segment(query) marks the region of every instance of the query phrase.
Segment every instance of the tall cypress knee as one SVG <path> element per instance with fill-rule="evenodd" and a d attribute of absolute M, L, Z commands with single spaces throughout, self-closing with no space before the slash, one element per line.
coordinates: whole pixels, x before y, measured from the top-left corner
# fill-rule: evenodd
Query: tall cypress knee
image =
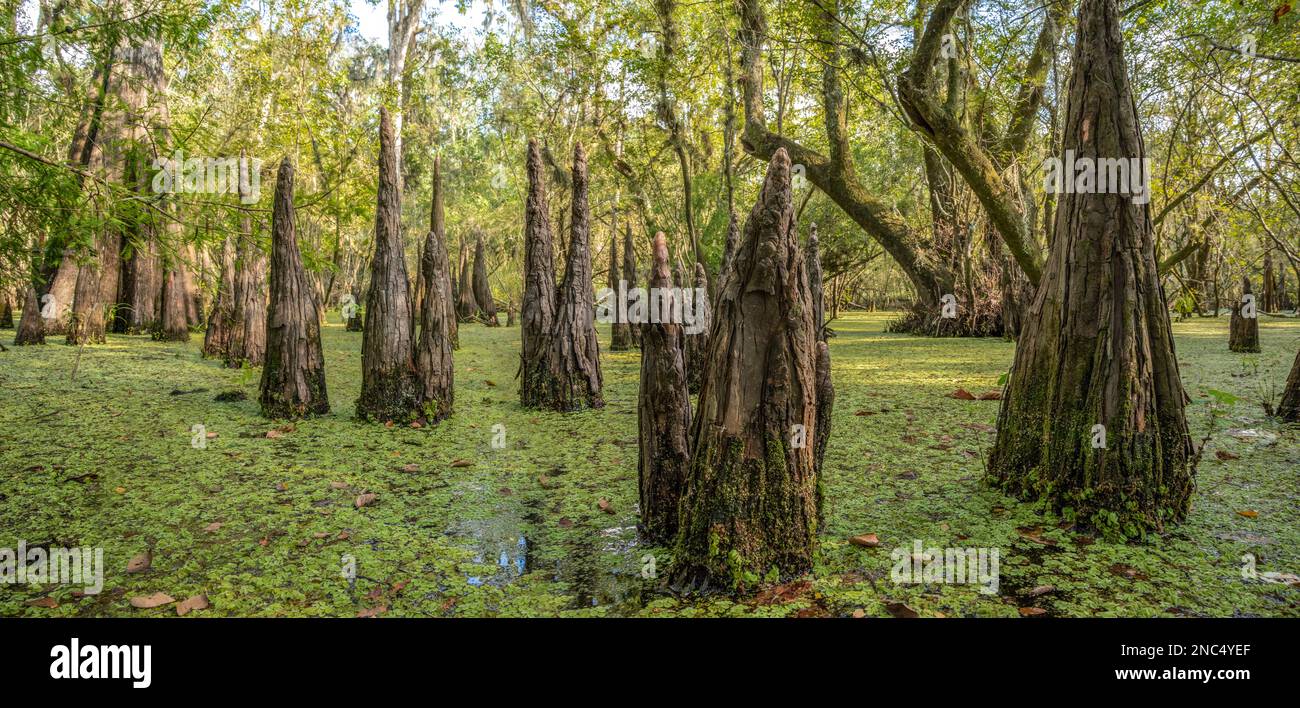
<path fill-rule="evenodd" d="M 1242 283 L 1242 299 L 1231 309 L 1230 324 L 1229 350 L 1238 353 L 1260 353 L 1260 349 L 1257 314 L 1261 303 L 1254 300 L 1251 283 L 1248 276 L 1243 276 Z"/>
<path fill-rule="evenodd" d="M 1138 204 L 1132 194 L 1068 192 L 1060 195 L 1048 261 L 1016 349 L 988 468 L 993 484 L 1024 500 L 1043 499 L 1051 508 L 1114 535 L 1137 536 L 1184 519 L 1189 509 L 1198 454 L 1190 436 L 1184 410 L 1186 395 L 1180 378 L 1168 314 L 1154 252 L 1149 204 Z M 1115 0 L 1081 0 L 1062 149 L 1091 160 L 1144 158 L 1144 147 L 1122 47 L 1119 12 Z"/>
<path fill-rule="evenodd" d="M 537 141 L 530 138 L 527 157 L 527 174 L 529 185 L 525 214 L 524 245 L 524 288 L 520 313 L 521 331 L 520 395 L 522 405 L 529 408 L 541 406 L 544 399 L 541 372 L 546 369 L 544 362 L 548 350 L 547 339 L 554 321 L 556 292 L 552 248 L 552 236 L 542 159 Z"/>
<path fill-rule="evenodd" d="M 488 278 L 484 245 L 482 235 L 478 234 L 476 240 L 472 284 L 475 300 L 480 309 L 480 317 L 487 326 L 496 327 L 500 324 L 497 315 L 495 303 Z"/>
<path fill-rule="evenodd" d="M 370 284 L 366 302 L 362 349 L 362 386 L 356 409 L 357 416 L 363 420 L 406 422 L 419 417 L 420 387 L 415 377 L 409 284 L 402 241 L 400 217 L 401 187 L 392 124 L 386 109 L 381 107 L 379 170 L 374 236 L 375 249 L 371 264 Z"/>
<path fill-rule="evenodd" d="M 457 283 L 458 292 L 456 306 L 457 318 L 464 323 L 470 321 L 478 317 L 479 307 L 473 289 L 473 261 L 470 256 L 468 242 L 462 237 L 459 259 L 459 275 Z"/>
<path fill-rule="evenodd" d="M 285 156 L 278 171 L 274 201 L 272 227 L 272 250 L 270 266 L 270 291 L 266 323 L 266 350 L 260 386 L 261 413 L 268 418 L 295 418 L 329 412 L 329 408 L 320 335 L 320 316 L 312 285 L 304 270 L 296 238 L 293 201 L 293 166 Z"/>
<path fill-rule="evenodd" d="M 426 423 L 435 423 L 448 417 L 452 411 L 454 396 L 453 380 L 454 376 L 451 329 L 455 324 L 454 312 L 448 306 L 452 298 L 448 257 L 445 244 L 445 232 L 439 158 L 435 158 L 433 178 L 433 198 L 431 226 L 423 247 L 420 273 L 424 294 L 420 312 L 420 328 L 417 336 L 414 360 L 421 393 L 421 410 Z"/>
<path fill-rule="evenodd" d="M 805 261 L 796 236 L 789 156 L 779 148 L 772 157 L 758 200 L 745 223 L 727 281 L 714 308 L 708 364 L 693 423 L 691 461 L 671 579 L 672 586 L 682 591 L 732 590 L 804 574 L 812 568 L 818 525 L 817 492 L 819 477 L 814 446 L 817 436 L 816 347 Z"/>
<path fill-rule="evenodd" d="M 638 397 L 639 459 L 638 465 L 640 520 L 638 528 L 645 539 L 656 544 L 670 543 L 677 531 L 679 503 L 686 480 L 690 461 L 689 438 L 691 419 L 690 403 L 686 388 L 686 366 L 684 357 L 683 326 L 669 318 L 660 317 L 660 322 L 643 324 L 640 385 Z M 648 286 L 668 293 L 673 286 L 668 270 L 666 241 L 663 233 L 657 233 L 654 242 L 654 259 Z"/>
<path fill-rule="evenodd" d="M 558 411 L 571 411 L 585 407 L 598 408 L 604 405 L 598 343 L 594 323 L 594 300 L 590 246 L 590 215 L 587 197 L 588 193 L 587 158 L 581 144 L 575 144 L 569 250 L 559 303 L 547 343 L 548 349 L 534 383 L 543 389 L 539 406 Z"/>

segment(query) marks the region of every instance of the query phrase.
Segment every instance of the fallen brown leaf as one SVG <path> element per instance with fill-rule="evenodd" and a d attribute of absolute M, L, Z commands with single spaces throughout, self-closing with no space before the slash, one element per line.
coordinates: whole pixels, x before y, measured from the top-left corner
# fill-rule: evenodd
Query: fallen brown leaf
<path fill-rule="evenodd" d="M 872 533 L 851 537 L 849 540 L 852 545 L 863 547 L 872 548 L 878 547 L 880 542 L 879 542 L 877 534 Z"/>
<path fill-rule="evenodd" d="M 221 522 L 213 522 L 204 527 L 203 531 L 209 533 L 213 533 L 219 530 L 223 525 Z"/>
<path fill-rule="evenodd" d="M 373 503 L 377 500 L 377 495 L 374 493 L 365 493 L 358 496 L 355 501 L 355 507 L 358 509 L 369 505 Z"/>
<path fill-rule="evenodd" d="M 1035 607 L 1020 607 L 1018 609 L 1020 616 L 1029 617 L 1045 615 L 1048 612 L 1044 609 Z"/>
<path fill-rule="evenodd" d="M 175 602 L 174 598 L 162 592 L 157 592 L 150 595 L 133 597 L 130 600 L 130 604 L 134 607 L 140 609 L 149 609 Z"/>
<path fill-rule="evenodd" d="M 453 460 L 449 465 L 454 468 L 459 468 L 468 467 L 474 465 L 474 462 L 466 459 L 457 458 Z"/>
<path fill-rule="evenodd" d="M 59 603 L 51 597 L 46 596 L 41 598 L 27 600 L 24 604 L 31 607 L 38 607 L 48 609 L 54 609 L 59 607 Z"/>
<path fill-rule="evenodd" d="M 608 514 L 615 514 L 614 510 L 610 502 L 606 498 L 601 498 L 598 502 L 598 508 Z"/>
<path fill-rule="evenodd" d="M 968 391 L 963 388 L 959 388 L 948 395 L 949 397 L 962 400 L 976 400 L 976 397 Z"/>
<path fill-rule="evenodd" d="M 386 605 L 381 605 L 376 607 L 364 609 L 358 612 L 356 616 L 358 618 L 372 618 L 376 617 L 380 614 L 385 613 L 388 609 Z"/>
<path fill-rule="evenodd" d="M 1253 519 L 1258 517 L 1259 513 L 1254 510 L 1242 510 L 1237 512 L 1240 515 L 1244 517 Z"/>
<path fill-rule="evenodd" d="M 195 595 L 177 604 L 176 611 L 178 616 L 183 616 L 193 611 L 206 609 L 210 607 L 208 599 L 205 595 Z"/>
<path fill-rule="evenodd" d="M 1215 454 L 1217 459 L 1223 461 L 1235 460 L 1240 459 L 1239 455 L 1223 450 L 1217 450 Z"/>
<path fill-rule="evenodd" d="M 150 551 L 145 551 L 131 558 L 127 565 L 126 570 L 127 573 L 136 573 L 148 570 L 152 562 L 152 555 Z"/>
<path fill-rule="evenodd" d="M 1042 585 L 1034 587 L 1026 593 L 1026 596 L 1032 598 L 1038 597 L 1055 591 L 1056 589 L 1054 586 L 1049 584 L 1050 585 Z"/>
<path fill-rule="evenodd" d="M 918 618 L 921 616 L 914 609 L 903 603 L 887 603 L 885 606 L 886 610 L 895 618 Z"/>
<path fill-rule="evenodd" d="M 978 395 L 978 400 L 1002 400 L 1002 393 L 999 391 L 987 391 Z"/>

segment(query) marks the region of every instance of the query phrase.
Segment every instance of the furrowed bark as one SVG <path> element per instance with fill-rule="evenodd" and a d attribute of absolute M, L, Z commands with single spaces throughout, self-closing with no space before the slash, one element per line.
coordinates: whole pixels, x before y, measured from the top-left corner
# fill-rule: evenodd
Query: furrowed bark
<path fill-rule="evenodd" d="M 435 158 L 433 180 L 433 199 L 431 226 L 422 250 L 420 275 L 425 293 L 420 312 L 420 328 L 417 336 L 414 360 L 421 392 L 421 408 L 425 423 L 432 424 L 451 416 L 454 400 L 454 377 L 452 329 L 455 325 L 448 257 L 445 241 L 445 229 L 439 158 Z"/>
<path fill-rule="evenodd" d="M 527 158 L 527 172 L 529 183 L 525 215 L 524 250 L 524 289 L 521 308 L 521 334 L 520 393 L 522 405 L 527 408 L 541 407 L 544 400 L 544 391 L 539 374 L 546 369 L 545 358 L 549 347 L 547 340 L 554 321 L 556 292 L 552 248 L 552 237 L 544 178 L 543 162 L 539 146 L 535 139 L 530 139 Z"/>
<path fill-rule="evenodd" d="M 234 285 L 235 279 L 235 251 L 232 238 L 228 236 L 223 241 L 221 254 L 220 273 L 217 291 L 210 314 L 201 354 L 207 357 L 225 358 L 229 348 L 234 321 L 235 303 Z"/>
<path fill-rule="evenodd" d="M 818 340 L 823 342 L 826 338 L 824 329 L 825 320 L 824 297 L 819 247 L 819 239 L 816 223 L 810 225 L 806 255 L 809 284 L 811 292 L 815 332 Z"/>
<path fill-rule="evenodd" d="M 497 315 L 495 303 L 488 278 L 484 245 L 482 236 L 480 233 L 476 239 L 473 273 L 473 288 L 475 300 L 480 309 L 480 318 L 488 327 L 496 327 L 500 325 Z"/>
<path fill-rule="evenodd" d="M 1054 511 L 1115 536 L 1138 537 L 1184 520 L 1189 509 L 1199 455 L 1190 436 L 1184 410 L 1187 397 L 1180 378 L 1166 303 L 1160 287 L 1149 204 L 1135 204 L 1131 195 L 1106 193 L 1061 194 L 1050 254 L 1016 350 L 988 466 L 991 482 L 1007 493 L 1025 500 L 1044 500 Z M 1062 149 L 1091 158 L 1143 158 L 1145 151 L 1123 51 L 1116 0 L 1082 0 L 1070 79 Z"/>
<path fill-rule="evenodd" d="M 1292 368 L 1286 382 L 1283 394 L 1277 410 L 1277 415 L 1283 422 L 1300 422 L 1300 352 L 1298 352 Z"/>
<path fill-rule="evenodd" d="M 1248 295 L 1253 295 L 1250 281 L 1248 276 L 1243 276 L 1242 283 L 1242 299 L 1231 309 L 1229 351 L 1240 353 L 1257 353 L 1261 352 L 1258 333 L 1257 302 L 1249 310 L 1246 303 Z"/>
<path fill-rule="evenodd" d="M 272 222 L 272 251 L 270 267 L 270 288 L 266 333 L 267 345 L 260 386 L 261 413 L 267 418 L 297 418 L 329 412 L 320 330 L 319 305 L 316 301 L 311 283 L 304 270 L 295 232 L 293 200 L 293 166 L 285 156 L 278 170 Z"/>
<path fill-rule="evenodd" d="M 708 293 L 709 285 L 703 264 L 696 262 L 692 290 L 686 297 L 686 307 L 690 309 L 688 316 L 694 320 L 687 320 L 687 326 L 684 331 L 687 384 L 690 393 L 698 393 L 709 365 L 709 339 L 712 322 L 711 304 Z M 683 285 L 683 290 L 690 286 Z"/>
<path fill-rule="evenodd" d="M 600 408 L 604 405 L 598 343 L 594 323 L 594 300 L 590 246 L 590 215 L 587 197 L 588 184 L 586 156 L 581 144 L 576 144 L 574 154 L 572 201 L 568 258 L 554 321 L 549 336 L 543 366 L 536 370 L 534 382 L 541 390 L 539 407 L 564 412 L 587 408 Z"/>
<path fill-rule="evenodd" d="M 667 318 L 660 318 L 662 322 L 642 324 L 642 350 L 638 402 L 639 450 L 638 471 L 640 519 L 638 529 L 643 538 L 652 544 L 667 544 L 677 533 L 679 501 L 686 482 L 690 459 L 691 407 L 687 394 L 682 325 Z M 647 286 L 666 291 L 674 286 L 668 272 L 666 238 L 661 232 L 656 234 L 653 251 L 654 262 Z"/>
<path fill-rule="evenodd" d="M 253 232 L 252 218 L 246 215 L 241 219 L 240 235 L 237 250 L 236 273 L 234 285 L 235 295 L 230 334 L 224 364 L 232 369 L 244 366 L 262 366 L 265 357 L 266 341 L 267 290 L 265 281 L 267 272 L 267 257 Z"/>
<path fill-rule="evenodd" d="M 458 319 L 463 322 L 473 321 L 478 315 L 479 307 L 473 289 L 473 262 L 469 256 L 468 242 L 462 239 L 460 249 L 459 264 L 458 294 L 456 307 Z"/>
<path fill-rule="evenodd" d="M 670 585 L 680 591 L 737 590 L 802 575 L 812 568 L 818 525 L 817 497 L 818 475 L 813 442 L 817 439 L 816 344 L 804 256 L 798 244 L 791 193 L 791 163 L 785 149 L 778 149 L 771 160 L 758 201 L 748 217 L 730 272 L 715 308 L 708 367 L 692 429 L 692 455 Z"/>
<path fill-rule="evenodd" d="M 362 387 L 356 406 L 356 416 L 362 420 L 405 423 L 420 417 L 420 385 L 417 379 L 413 360 L 414 342 L 411 329 L 411 302 L 401 232 L 401 187 L 392 124 L 387 109 L 380 108 L 380 136 L 379 177 L 374 235 L 375 249 L 371 264 L 370 285 L 366 300 L 362 348 Z"/>

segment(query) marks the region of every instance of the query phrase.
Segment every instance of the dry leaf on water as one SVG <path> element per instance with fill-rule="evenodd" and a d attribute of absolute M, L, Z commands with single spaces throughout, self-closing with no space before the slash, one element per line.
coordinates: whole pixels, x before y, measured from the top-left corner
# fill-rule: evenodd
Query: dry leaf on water
<path fill-rule="evenodd" d="M 369 505 L 375 502 L 377 498 L 376 493 L 366 493 L 357 497 L 355 501 L 355 507 L 358 509 Z"/>
<path fill-rule="evenodd" d="M 1034 607 L 1021 607 L 1018 608 L 1020 616 L 1029 617 L 1045 615 L 1047 611 L 1045 609 Z"/>
<path fill-rule="evenodd" d="M 37 607 L 49 609 L 54 609 L 60 606 L 52 597 L 45 597 L 29 600 L 27 600 L 24 604 L 31 607 Z"/>
<path fill-rule="evenodd" d="M 130 604 L 134 607 L 140 609 L 149 609 L 175 602 L 174 598 L 162 592 L 157 592 L 150 595 L 133 597 L 130 600 Z"/>
<path fill-rule="evenodd" d="M 880 543 L 876 533 L 871 533 L 869 534 L 864 534 L 852 537 L 849 540 L 852 545 L 863 547 L 872 548 L 878 547 Z"/>
<path fill-rule="evenodd" d="M 1254 510 L 1242 510 L 1237 512 L 1240 515 L 1244 517 L 1253 519 L 1258 517 L 1259 513 Z"/>
<path fill-rule="evenodd" d="M 126 570 L 127 573 L 138 573 L 149 569 L 152 562 L 152 555 L 148 550 L 131 558 L 127 565 Z"/>
<path fill-rule="evenodd" d="M 471 466 L 475 463 L 466 459 L 458 458 L 453 460 L 450 464 L 451 467 L 456 468 L 467 467 Z"/>
<path fill-rule="evenodd" d="M 205 595 L 195 595 L 177 604 L 176 611 L 178 616 L 184 616 L 190 612 L 209 608 L 210 606 L 208 599 Z"/>
<path fill-rule="evenodd" d="M 903 603 L 887 603 L 885 606 L 886 610 L 895 618 L 919 618 L 920 616 L 918 612 L 909 606 Z"/>
<path fill-rule="evenodd" d="M 959 388 L 948 395 L 949 397 L 961 400 L 976 400 L 976 397 L 968 391 L 963 388 Z"/>

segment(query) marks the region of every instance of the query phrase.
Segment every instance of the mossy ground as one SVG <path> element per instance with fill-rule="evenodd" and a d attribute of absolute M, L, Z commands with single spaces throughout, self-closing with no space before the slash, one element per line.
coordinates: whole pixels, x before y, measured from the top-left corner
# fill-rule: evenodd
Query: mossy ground
<path fill-rule="evenodd" d="M 301 421 L 269 439 L 265 434 L 283 425 L 258 416 L 256 370 L 232 371 L 198 357 L 199 337 L 186 344 L 152 342 L 146 337 L 110 336 L 107 346 L 86 347 L 71 379 L 78 351 L 62 345 L 16 348 L 0 355 L 0 545 L 99 546 L 105 550 L 105 588 L 99 596 L 73 597 L 74 585 L 0 585 L 0 616 L 168 616 L 172 608 L 134 609 L 128 599 L 161 591 L 177 599 L 205 593 L 212 606 L 189 616 L 350 616 L 382 606 L 389 616 L 676 615 L 890 615 L 904 605 L 923 616 L 1018 616 L 1022 606 L 1067 616 L 1300 615 L 1300 588 L 1242 577 L 1242 555 L 1254 554 L 1258 571 L 1300 573 L 1300 429 L 1266 420 L 1258 399 L 1281 387 L 1300 342 L 1300 321 L 1262 318 L 1262 355 L 1229 354 L 1226 318 L 1174 324 L 1194 436 L 1209 436 L 1189 521 L 1163 537 L 1125 545 L 1089 536 L 1037 508 L 991 491 L 981 478 L 998 403 L 949 399 L 952 390 L 990 391 L 1010 364 L 1014 344 L 996 339 L 931 339 L 884 333 L 887 314 L 854 314 L 833 324 L 832 357 L 837 399 L 824 477 L 826 523 L 816 570 L 808 579 L 737 598 L 682 599 L 662 589 L 670 552 L 638 544 L 635 533 L 637 352 L 603 352 L 606 408 L 562 414 L 522 410 L 517 395 L 518 329 L 462 326 L 456 361 L 456 414 L 433 428 L 386 427 L 353 419 L 360 377 L 360 333 L 346 333 L 333 312 L 323 337 L 332 415 Z M 982 595 L 976 585 L 900 585 L 890 581 L 891 551 L 918 539 L 930 547 L 996 547 L 1001 552 L 999 593 Z M 151 569 L 127 575 L 127 560 L 151 548 Z M 191 445 L 195 423 L 216 434 L 201 450 Z M 851 546 L 849 536 L 877 533 L 879 548 Z M 1250 429 L 1276 436 L 1274 441 L 1235 437 L 1229 429 Z M 655 556 L 657 580 L 640 577 L 645 555 Z M 214 396 L 243 390 L 245 400 L 216 403 Z M 376 502 L 358 509 L 353 501 L 364 492 L 377 494 Z M 357 563 L 355 585 L 342 575 L 349 558 Z M 46 595 L 58 602 L 56 609 L 27 604 Z M 1055 589 L 1031 598 L 1030 588 L 1048 585 Z"/>

